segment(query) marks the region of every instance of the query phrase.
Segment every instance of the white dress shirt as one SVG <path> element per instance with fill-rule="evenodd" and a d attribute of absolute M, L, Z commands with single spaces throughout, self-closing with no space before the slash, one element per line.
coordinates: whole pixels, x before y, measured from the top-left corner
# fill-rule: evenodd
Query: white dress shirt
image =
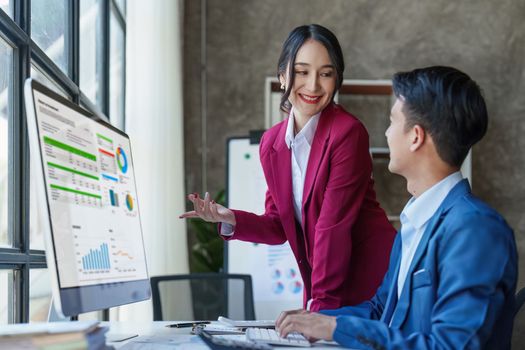
<path fill-rule="evenodd" d="M 311 117 L 306 124 L 296 136 L 295 134 L 293 106 L 289 115 L 285 137 L 285 142 L 288 148 L 291 149 L 291 168 L 294 215 L 297 221 L 302 224 L 302 205 L 303 191 L 308 162 L 312 143 L 321 113 L 319 113 Z M 233 235 L 234 231 L 234 226 L 226 223 L 221 223 L 221 234 L 227 236 Z"/>
<path fill-rule="evenodd" d="M 303 192 L 305 179 L 311 147 L 320 116 L 320 113 L 317 114 L 310 118 L 297 135 L 295 135 L 294 120 L 294 113 L 293 106 L 288 119 L 288 123 L 285 136 L 285 141 L 288 148 L 291 149 L 291 159 L 293 200 L 294 212 L 296 220 L 302 224 L 302 206 Z"/>
<path fill-rule="evenodd" d="M 430 219 L 435 213 L 445 198 L 453 187 L 462 180 L 462 176 L 460 172 L 455 172 L 439 182 L 426 191 L 417 198 L 413 197 L 408 202 L 400 215 L 402 248 L 401 260 L 397 283 L 398 298 L 400 298 L 403 287 L 406 279 L 407 273 L 414 256 L 415 252 L 424 233 Z"/>

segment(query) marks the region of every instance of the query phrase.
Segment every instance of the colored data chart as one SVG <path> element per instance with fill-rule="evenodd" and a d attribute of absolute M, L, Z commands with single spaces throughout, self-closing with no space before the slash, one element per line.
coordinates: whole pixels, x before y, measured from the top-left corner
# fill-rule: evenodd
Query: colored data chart
<path fill-rule="evenodd" d="M 50 196 L 52 200 L 57 201 L 64 203 L 68 203 L 77 205 L 82 206 L 86 206 L 98 208 L 102 205 L 102 196 L 97 194 L 79 190 L 63 186 L 56 185 L 54 184 L 50 184 Z"/>
<path fill-rule="evenodd" d="M 107 243 L 101 244 L 99 249 L 90 249 L 88 253 L 82 257 L 82 264 L 84 271 L 110 270 L 110 263 L 109 252 Z"/>
<path fill-rule="evenodd" d="M 120 170 L 123 174 L 127 173 L 128 167 L 128 162 L 126 154 L 122 147 L 118 147 L 117 150 L 116 154 L 117 156 L 117 163 Z"/>
<path fill-rule="evenodd" d="M 271 269 L 271 273 L 272 283 L 271 288 L 274 295 L 280 295 L 284 293 L 291 295 L 296 295 L 303 292 L 303 284 L 300 276 L 295 268 L 291 267 L 281 268 L 284 266 L 278 267 L 280 268 L 275 267 Z"/>
<path fill-rule="evenodd" d="M 115 155 L 112 153 L 105 150 L 101 148 L 99 148 L 99 155 L 100 167 L 101 171 L 111 173 L 113 174 L 117 171 L 115 163 Z"/>
<path fill-rule="evenodd" d="M 278 245 L 276 246 L 269 246 L 268 249 L 268 255 L 267 253 L 268 261 L 268 265 L 271 266 L 276 266 L 282 264 L 283 260 L 289 257 L 289 249 L 290 249 L 288 245 Z"/>
<path fill-rule="evenodd" d="M 109 197 L 111 205 L 111 206 L 118 207 L 119 207 L 119 204 L 118 195 L 114 190 L 110 189 L 109 192 Z"/>
<path fill-rule="evenodd" d="M 273 284 L 272 289 L 275 295 L 276 294 L 282 294 L 284 290 L 284 286 L 282 282 L 278 281 Z"/>
<path fill-rule="evenodd" d="M 113 150 L 113 141 L 111 138 L 101 134 L 97 133 L 96 133 L 98 144 L 98 145 L 107 149 Z"/>
<path fill-rule="evenodd" d="M 120 250 L 112 255 L 116 256 L 120 256 L 125 257 L 129 260 L 133 260 L 135 258 L 128 253 L 128 252 L 121 250 Z"/>
<path fill-rule="evenodd" d="M 102 178 L 108 180 L 115 182 L 117 182 L 117 184 L 119 180 L 116 177 L 105 174 L 101 174 Z"/>
<path fill-rule="evenodd" d="M 293 268 L 289 268 L 291 269 L 288 269 L 287 273 L 287 277 L 290 279 L 292 279 L 296 277 L 297 275 L 297 273 L 295 269 Z"/>
<path fill-rule="evenodd" d="M 294 294 L 297 294 L 301 292 L 302 290 L 302 283 L 299 281 L 292 281 L 294 282 L 290 282 L 289 287 L 290 291 Z"/>
<path fill-rule="evenodd" d="M 132 211 L 134 207 L 134 204 L 132 196 L 129 194 L 127 194 L 126 197 L 126 205 L 129 211 Z"/>

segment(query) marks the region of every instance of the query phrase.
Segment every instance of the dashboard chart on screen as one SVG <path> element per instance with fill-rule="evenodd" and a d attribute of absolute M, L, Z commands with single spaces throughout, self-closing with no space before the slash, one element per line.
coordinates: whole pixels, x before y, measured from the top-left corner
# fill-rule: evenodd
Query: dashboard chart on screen
<path fill-rule="evenodd" d="M 130 157 L 130 144 L 128 138 L 102 124 L 89 119 L 74 110 L 35 90 L 34 99 L 42 160 L 55 245 L 55 253 L 59 273 L 60 287 L 64 288 L 147 278 L 145 258 L 137 206 L 135 182 Z"/>

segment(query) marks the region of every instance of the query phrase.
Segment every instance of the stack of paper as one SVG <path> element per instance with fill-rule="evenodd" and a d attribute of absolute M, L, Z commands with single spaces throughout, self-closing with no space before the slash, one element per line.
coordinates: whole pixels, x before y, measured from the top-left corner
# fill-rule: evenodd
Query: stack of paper
<path fill-rule="evenodd" d="M 61 322 L 45 323 L 15 324 L 0 327 L 0 348 L 33 349 L 44 349 L 48 350 L 55 349 L 65 350 L 98 349 L 105 349 L 105 334 L 109 329 L 106 327 L 99 327 L 97 321 L 92 321 L 88 322 Z"/>
<path fill-rule="evenodd" d="M 218 317 L 218 322 L 231 327 L 250 328 L 252 327 L 257 328 L 275 328 L 275 320 L 235 320 L 231 319 L 221 316 Z"/>
<path fill-rule="evenodd" d="M 205 330 L 210 334 L 215 335 L 244 335 L 245 333 L 244 329 L 243 328 L 233 327 L 222 324 L 218 322 L 214 322 L 210 324 L 200 325 L 199 324 L 198 328 Z"/>

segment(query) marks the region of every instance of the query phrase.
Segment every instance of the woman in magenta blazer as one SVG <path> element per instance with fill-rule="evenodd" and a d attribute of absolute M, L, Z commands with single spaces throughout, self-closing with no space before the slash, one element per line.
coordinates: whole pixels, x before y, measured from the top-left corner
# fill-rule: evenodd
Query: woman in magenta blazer
<path fill-rule="evenodd" d="M 219 230 L 224 238 L 269 244 L 281 244 L 288 241 L 297 260 L 304 284 L 304 307 L 314 311 L 356 304 L 373 297 L 386 271 L 395 232 L 377 201 L 373 187 L 371 158 L 369 152 L 369 139 L 366 129 L 358 119 L 334 103 L 333 99 L 343 80 L 344 63 L 341 48 L 334 34 L 324 27 L 313 24 L 295 28 L 284 43 L 278 66 L 278 74 L 283 92 L 281 107 L 290 117 L 266 131 L 260 142 L 260 157 L 268 188 L 264 214 L 260 215 L 238 210 L 231 210 L 211 201 L 207 192 L 204 199 L 195 194 L 187 196 L 194 205 L 194 211 L 186 212 L 180 217 L 200 217 L 207 221 L 220 223 Z"/>

